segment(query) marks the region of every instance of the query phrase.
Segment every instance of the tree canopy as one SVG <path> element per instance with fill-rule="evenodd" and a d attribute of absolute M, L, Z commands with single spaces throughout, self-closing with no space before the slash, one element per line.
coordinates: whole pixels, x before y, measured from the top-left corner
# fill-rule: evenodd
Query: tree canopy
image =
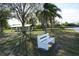
<path fill-rule="evenodd" d="M 7 19 L 9 19 L 11 15 L 11 11 L 9 10 L 4 6 L 3 5 L 2 3 L 0 6 L 0 26 L 1 32 L 3 32 L 3 28 L 9 27 L 8 26 Z"/>

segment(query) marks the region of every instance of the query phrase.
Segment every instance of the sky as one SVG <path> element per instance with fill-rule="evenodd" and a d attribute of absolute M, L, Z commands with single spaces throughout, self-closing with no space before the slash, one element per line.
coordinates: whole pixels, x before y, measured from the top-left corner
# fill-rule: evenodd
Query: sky
<path fill-rule="evenodd" d="M 62 19 L 56 18 L 60 23 L 68 22 L 69 23 L 79 23 L 79 3 L 54 3 L 56 6 L 60 8 L 62 12 L 60 12 L 60 14 L 62 17 Z M 14 20 L 16 19 L 12 19 L 11 18 L 12 22 L 10 20 L 9 23 L 11 24 L 15 23 L 15 25 L 18 21 Z M 13 22 L 13 21 L 14 21 L 15 22 Z M 19 22 L 19 23 L 20 23 L 21 22 Z"/>
<path fill-rule="evenodd" d="M 56 3 L 55 5 L 61 9 L 63 11 L 60 13 L 62 17 L 62 19 L 58 19 L 58 18 L 56 19 L 62 23 L 66 22 L 71 23 L 79 23 L 79 3 Z"/>

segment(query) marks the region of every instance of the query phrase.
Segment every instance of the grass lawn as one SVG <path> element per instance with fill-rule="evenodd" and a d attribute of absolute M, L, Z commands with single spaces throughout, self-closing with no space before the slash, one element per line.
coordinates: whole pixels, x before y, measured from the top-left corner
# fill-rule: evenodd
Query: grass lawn
<path fill-rule="evenodd" d="M 11 33 L 15 31 L 15 30 L 6 29 L 2 32 L 7 33 Z"/>
<path fill-rule="evenodd" d="M 59 51 L 57 55 L 61 55 L 72 56 L 78 56 L 79 54 L 79 42 L 78 44 L 79 40 L 79 33 L 74 32 L 74 30 L 70 30 L 66 29 L 68 30 L 64 30 L 58 31 L 61 33 L 56 33 L 56 42 L 61 45 L 61 49 Z"/>
<path fill-rule="evenodd" d="M 76 32 L 74 30 L 70 29 L 63 29 L 65 30 L 61 29 L 62 32 Z"/>
<path fill-rule="evenodd" d="M 78 56 L 79 55 L 79 33 L 77 33 L 74 30 L 69 30 L 69 29 L 55 29 L 55 30 L 53 30 L 53 33 L 50 30 L 47 31 L 49 32 L 50 36 L 53 36 L 54 35 L 56 40 L 56 43 L 60 45 L 60 49 L 58 50 L 58 53 L 56 54 L 57 56 L 75 56 L 75 55 Z M 34 36 L 37 37 L 37 35 L 41 35 L 41 34 L 44 34 L 44 31 L 38 30 L 37 31 L 34 31 L 31 33 L 33 37 Z M 8 36 L 9 38 L 8 39 L 12 39 L 16 37 L 13 35 L 14 31 L 11 32 L 11 30 L 4 30 L 4 32 L 9 34 L 11 36 Z M 3 53 L 1 54 L 2 51 L 1 51 L 2 48 L 0 49 L 0 55 L 5 55 Z M 4 39 L 7 39 L 7 38 L 4 38 Z M 13 38 L 12 36 L 14 36 Z M 0 42 L 2 42 L 0 41 Z M 0 46 L 1 47 L 1 45 Z M 12 33 L 12 34 L 11 34 Z M 17 37 L 17 36 L 16 36 Z M 16 41 L 16 40 L 15 41 Z M 52 51 L 52 50 L 51 50 Z"/>

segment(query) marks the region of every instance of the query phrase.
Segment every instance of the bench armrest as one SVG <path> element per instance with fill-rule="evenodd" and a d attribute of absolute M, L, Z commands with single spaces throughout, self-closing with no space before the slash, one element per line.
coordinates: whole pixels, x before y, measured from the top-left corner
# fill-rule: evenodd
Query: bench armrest
<path fill-rule="evenodd" d="M 48 43 L 53 43 L 54 45 L 55 41 L 55 38 L 54 37 L 50 37 Z"/>

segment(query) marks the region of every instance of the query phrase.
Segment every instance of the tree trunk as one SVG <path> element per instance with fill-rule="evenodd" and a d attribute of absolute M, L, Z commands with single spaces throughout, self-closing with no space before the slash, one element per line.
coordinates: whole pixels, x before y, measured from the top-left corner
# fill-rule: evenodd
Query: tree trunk
<path fill-rule="evenodd" d="M 3 33 L 3 29 L 2 22 L 0 22 L 0 32 Z"/>
<path fill-rule="evenodd" d="M 42 19 L 41 24 L 43 31 L 45 31 L 46 34 L 47 32 L 47 26 L 44 20 L 43 21 Z"/>
<path fill-rule="evenodd" d="M 24 22 L 22 22 L 22 26 L 21 31 L 22 35 L 21 33 L 22 36 L 20 40 L 20 55 L 27 55 L 27 46 L 25 45 L 27 45 L 26 41 L 27 43 L 27 38 L 25 29 Z"/>
<path fill-rule="evenodd" d="M 43 22 L 42 26 L 43 32 L 44 30 L 46 34 L 47 32 L 47 30 L 45 25 L 44 24 Z"/>
<path fill-rule="evenodd" d="M 52 30 L 53 28 L 53 22 L 54 21 L 50 20 L 51 26 L 51 31 L 54 31 Z"/>
<path fill-rule="evenodd" d="M 44 27 L 45 25 L 45 33 L 47 33 L 47 24 L 45 23 Z"/>
<path fill-rule="evenodd" d="M 23 51 L 23 53 L 26 53 L 22 55 L 34 55 L 33 51 L 34 53 L 33 48 L 34 48 L 33 45 L 34 45 L 31 39 L 27 33 L 26 32 L 25 25 L 23 21 L 22 26 L 22 30 L 21 28 L 22 32 L 22 37 L 21 44 L 23 44 L 21 47 L 21 48 Z M 30 46 L 31 45 L 33 46 Z"/>
<path fill-rule="evenodd" d="M 0 33 L 1 31 L 1 21 L 0 23 Z"/>
<path fill-rule="evenodd" d="M 26 30 L 25 27 L 25 23 L 23 21 L 22 26 L 22 32 L 23 36 L 26 35 L 26 31 L 24 30 Z"/>
<path fill-rule="evenodd" d="M 51 25 L 51 30 L 54 34 L 55 22 L 55 17 L 53 15 L 53 20 L 50 21 Z"/>
<path fill-rule="evenodd" d="M 32 37 L 31 38 L 32 34 L 31 33 L 33 29 L 33 26 L 31 24 L 30 29 L 30 41 Z"/>

